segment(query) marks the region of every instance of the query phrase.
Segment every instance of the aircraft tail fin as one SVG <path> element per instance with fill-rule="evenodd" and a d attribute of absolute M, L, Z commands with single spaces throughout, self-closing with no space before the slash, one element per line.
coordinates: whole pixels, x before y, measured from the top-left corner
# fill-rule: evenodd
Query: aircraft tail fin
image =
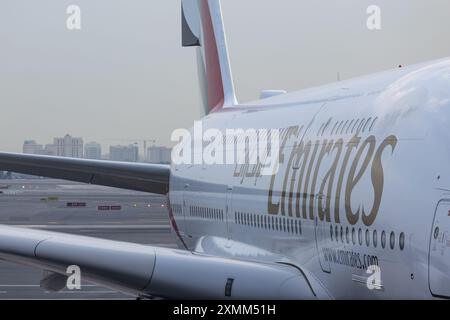
<path fill-rule="evenodd" d="M 197 47 L 197 59 L 201 93 L 206 114 L 225 107 L 230 107 L 237 104 L 230 64 L 222 15 L 220 0 L 182 0 L 182 43 L 183 47 Z"/>

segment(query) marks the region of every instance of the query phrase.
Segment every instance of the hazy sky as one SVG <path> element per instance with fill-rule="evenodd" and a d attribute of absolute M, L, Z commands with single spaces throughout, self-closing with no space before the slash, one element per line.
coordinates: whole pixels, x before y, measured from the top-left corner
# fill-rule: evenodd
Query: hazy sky
<path fill-rule="evenodd" d="M 200 115 L 199 97 L 194 50 L 180 47 L 180 0 L 1 0 L 0 8 L 0 151 L 21 151 L 23 139 L 35 139 L 44 144 L 50 142 L 53 137 L 70 133 L 84 138 L 85 142 L 95 140 L 106 145 L 130 142 L 118 139 L 155 139 L 161 144 L 168 144 L 172 129 L 190 126 Z M 261 89 L 285 89 L 290 91 L 335 81 L 338 70 L 343 79 L 390 68 L 443 57 L 450 56 L 450 0 L 222 0 L 232 65 L 238 97 L 242 102 L 256 99 Z M 82 31 L 69 31 L 66 27 L 66 7 L 71 4 L 80 5 L 82 12 Z M 366 9 L 372 3 L 382 8 L 382 31 L 369 31 L 366 26 Z"/>

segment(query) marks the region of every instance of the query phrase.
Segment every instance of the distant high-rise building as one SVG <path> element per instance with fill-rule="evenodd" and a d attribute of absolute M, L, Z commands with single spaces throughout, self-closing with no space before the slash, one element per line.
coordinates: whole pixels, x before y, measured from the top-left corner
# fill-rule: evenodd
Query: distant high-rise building
<path fill-rule="evenodd" d="M 56 155 L 64 157 L 83 158 L 83 142 L 82 138 L 74 138 L 68 134 L 61 138 L 57 138 L 59 137 L 54 138 L 54 145 L 56 149 Z"/>
<path fill-rule="evenodd" d="M 34 140 L 25 140 L 23 146 L 23 153 L 26 154 L 38 154 L 43 150 L 43 146 L 40 144 L 39 144 Z"/>
<path fill-rule="evenodd" d="M 46 144 L 44 149 L 43 150 L 41 154 L 46 155 L 52 156 L 56 156 L 57 154 L 57 149 L 55 145 L 53 144 Z"/>
<path fill-rule="evenodd" d="M 44 147 L 40 144 L 39 144 L 34 140 L 25 140 L 23 146 L 23 153 L 28 154 L 43 155 L 56 156 L 57 154 L 55 146 L 52 144 L 48 144 Z"/>
<path fill-rule="evenodd" d="M 110 160 L 115 161 L 134 162 L 138 162 L 139 158 L 139 149 L 137 145 L 133 145 L 123 146 L 120 145 L 116 146 L 111 146 L 110 149 Z"/>
<path fill-rule="evenodd" d="M 100 144 L 95 142 L 91 142 L 86 144 L 85 145 L 85 158 L 88 159 L 100 160 L 102 157 L 102 149 Z"/>
<path fill-rule="evenodd" d="M 152 163 L 163 164 L 167 164 L 171 163 L 171 149 L 166 147 L 158 146 L 152 146 L 147 149 L 147 157 L 146 161 Z"/>

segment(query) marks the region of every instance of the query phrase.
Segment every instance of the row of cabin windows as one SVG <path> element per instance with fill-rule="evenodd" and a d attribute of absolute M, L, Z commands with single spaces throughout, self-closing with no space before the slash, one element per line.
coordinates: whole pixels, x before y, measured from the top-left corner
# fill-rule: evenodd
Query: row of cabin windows
<path fill-rule="evenodd" d="M 379 238 L 377 230 L 369 231 L 369 229 L 366 229 L 363 236 L 363 231 L 360 227 L 357 231 L 354 227 L 350 231 L 349 227 L 345 227 L 345 232 L 343 226 L 338 227 L 337 225 L 333 228 L 332 224 L 330 227 L 330 238 L 335 241 L 350 244 L 350 240 L 353 245 L 360 244 L 358 245 L 362 246 L 364 242 L 368 248 L 371 244 L 376 248 L 378 245 L 378 240 Z M 389 246 L 391 250 L 394 250 L 397 244 L 397 240 L 394 230 L 389 235 Z M 387 247 L 387 233 L 383 230 L 381 233 L 380 242 L 381 248 L 384 249 Z M 402 231 L 398 238 L 398 246 L 402 252 L 405 246 L 405 235 Z"/>
<path fill-rule="evenodd" d="M 235 212 L 235 222 L 240 225 L 244 225 L 261 229 L 285 232 L 293 234 L 301 234 L 302 232 L 301 221 L 297 219 L 291 219 L 284 217 L 275 216 L 261 215 L 243 212 Z"/>
<path fill-rule="evenodd" d="M 171 206 L 173 213 L 181 215 L 182 213 L 182 206 L 179 204 L 175 204 L 171 205 Z"/>
<path fill-rule="evenodd" d="M 379 118 L 371 118 L 365 119 L 357 119 L 342 121 L 337 121 L 334 125 L 331 131 L 330 135 L 355 133 L 362 132 L 367 132 L 365 131 L 371 132 L 374 127 L 375 123 Z M 324 123 L 319 129 L 317 136 L 323 136 L 327 128 L 327 124 Z"/>
<path fill-rule="evenodd" d="M 189 210 L 190 216 L 205 219 L 215 220 L 219 221 L 223 221 L 224 219 L 223 209 L 212 208 L 206 207 L 194 206 L 190 206 Z"/>

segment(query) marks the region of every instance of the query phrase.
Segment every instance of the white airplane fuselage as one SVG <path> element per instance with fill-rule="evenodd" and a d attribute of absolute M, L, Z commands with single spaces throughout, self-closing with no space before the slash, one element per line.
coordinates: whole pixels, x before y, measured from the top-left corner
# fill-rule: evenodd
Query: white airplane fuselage
<path fill-rule="evenodd" d="M 281 129 L 281 149 L 280 168 L 275 175 L 260 176 L 255 165 L 172 165 L 169 197 L 174 227 L 182 245 L 195 252 L 229 258 L 287 263 L 299 268 L 317 285 L 322 286 L 330 298 L 342 299 L 359 298 L 429 298 L 450 296 L 450 59 L 400 69 L 270 98 L 213 112 L 202 119 L 203 128 Z M 366 282 L 373 272 L 370 266 L 379 266 L 381 282 L 369 289 Z"/>

